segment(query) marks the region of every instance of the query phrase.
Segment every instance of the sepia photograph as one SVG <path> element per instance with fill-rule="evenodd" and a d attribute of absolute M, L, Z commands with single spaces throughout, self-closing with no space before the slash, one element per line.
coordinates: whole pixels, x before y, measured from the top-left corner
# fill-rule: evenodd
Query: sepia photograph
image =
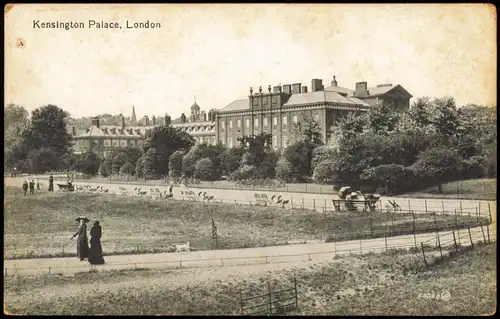
<path fill-rule="evenodd" d="M 497 11 L 493 4 L 248 3 L 242 4 L 8 4 L 4 6 L 4 180 L 3 247 L 4 315 L 41 315 L 346 316 L 473 316 L 496 314 L 497 288 L 496 212 L 497 172 Z"/>

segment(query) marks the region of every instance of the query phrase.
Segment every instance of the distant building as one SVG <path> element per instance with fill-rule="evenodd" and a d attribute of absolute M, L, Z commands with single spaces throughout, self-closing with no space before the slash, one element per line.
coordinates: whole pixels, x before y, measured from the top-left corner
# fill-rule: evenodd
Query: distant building
<path fill-rule="evenodd" d="M 238 137 L 266 132 L 272 134 L 272 144 L 275 149 L 287 147 L 291 124 L 300 122 L 306 114 L 313 117 L 321 126 L 323 141 L 329 139 L 337 122 L 348 114 L 354 112 L 364 112 L 377 103 L 388 103 L 397 108 L 404 109 L 409 107 L 409 101 L 412 95 L 400 85 L 384 84 L 369 88 L 366 82 L 357 82 L 354 90 L 338 86 L 335 75 L 330 85 L 325 88 L 321 79 L 311 80 L 311 90 L 299 83 L 281 85 L 272 87 L 269 85 L 265 93 L 260 87 L 256 93 L 251 87 L 248 98 L 236 100 L 219 110 L 212 109 L 206 114 L 195 101 L 191 108 L 191 113 L 188 118 L 183 112 L 179 118 L 172 120 L 168 114 L 161 118 L 145 116 L 137 122 L 134 105 L 132 111 L 132 125 L 126 126 L 122 116 L 122 126 L 110 125 L 100 125 L 98 118 L 93 118 L 91 127 L 79 135 L 72 127 L 72 133 L 75 143 L 75 152 L 93 151 L 105 158 L 113 148 L 131 146 L 137 147 L 147 129 L 160 125 L 169 124 L 191 134 L 197 143 L 205 143 L 213 145 L 220 143 L 228 147 L 236 146 Z"/>
<path fill-rule="evenodd" d="M 234 101 L 222 109 L 217 114 L 215 131 L 217 140 L 228 147 L 236 145 L 238 137 L 266 132 L 272 134 L 272 143 L 274 148 L 287 147 L 291 124 L 300 122 L 305 115 L 312 116 L 322 127 L 322 140 L 328 140 L 331 136 L 335 123 L 348 114 L 354 112 L 364 112 L 377 103 L 389 103 L 399 108 L 409 108 L 409 101 L 412 95 L 399 85 L 386 84 L 368 88 L 366 82 L 356 83 L 355 90 L 339 87 L 334 75 L 330 86 L 324 87 L 321 79 L 312 79 L 311 91 L 300 83 L 272 87 L 269 85 L 266 92 L 260 88 L 256 93 L 251 87 L 248 98 Z"/>

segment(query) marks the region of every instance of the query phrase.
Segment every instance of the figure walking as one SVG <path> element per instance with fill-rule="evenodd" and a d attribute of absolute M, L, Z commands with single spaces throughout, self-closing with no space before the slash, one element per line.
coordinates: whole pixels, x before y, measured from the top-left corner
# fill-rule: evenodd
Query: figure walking
<path fill-rule="evenodd" d="M 22 183 L 22 188 L 24 192 L 25 197 L 27 194 L 28 186 L 28 182 L 26 181 L 24 181 L 23 185 Z"/>
<path fill-rule="evenodd" d="M 93 225 L 90 231 L 90 255 L 87 261 L 91 264 L 104 264 L 105 262 L 102 253 L 101 239 L 102 235 L 102 229 L 98 220 L 94 220 Z"/>
<path fill-rule="evenodd" d="M 49 192 L 53 192 L 54 187 L 53 182 L 53 177 L 51 174 L 49 178 L 49 183 L 48 190 Z"/>
<path fill-rule="evenodd" d="M 35 188 L 35 183 L 33 179 L 29 184 L 30 194 L 34 194 Z"/>
<path fill-rule="evenodd" d="M 39 191 L 40 189 L 40 184 L 38 180 L 37 179 L 36 186 L 36 190 Z"/>
<path fill-rule="evenodd" d="M 82 262 L 84 259 L 89 257 L 89 249 L 87 233 L 87 227 L 86 223 L 90 220 L 88 218 L 81 216 L 75 219 L 79 222 L 79 226 L 77 232 L 73 235 L 71 239 L 75 238 L 77 235 L 77 256 Z"/>

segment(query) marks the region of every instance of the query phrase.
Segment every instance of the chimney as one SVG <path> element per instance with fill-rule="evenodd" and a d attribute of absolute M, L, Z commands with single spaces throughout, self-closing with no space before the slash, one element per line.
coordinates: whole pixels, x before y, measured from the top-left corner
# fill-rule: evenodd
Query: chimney
<path fill-rule="evenodd" d="M 167 114 L 166 113 L 164 118 L 165 124 L 164 122 L 165 126 L 167 126 L 171 124 L 171 117 Z"/>
<path fill-rule="evenodd" d="M 180 119 L 181 119 L 181 123 L 185 123 L 186 121 L 186 117 L 184 113 L 182 113 Z"/>
<path fill-rule="evenodd" d="M 306 86 L 302 86 L 301 91 L 301 93 L 308 93 L 308 87 Z"/>
<path fill-rule="evenodd" d="M 98 129 L 99 127 L 99 118 L 97 117 L 93 117 L 91 121 L 91 125 L 96 126 Z"/>
<path fill-rule="evenodd" d="M 292 85 L 292 94 L 300 94 L 301 92 L 301 83 L 296 83 Z"/>
<path fill-rule="evenodd" d="M 273 89 L 273 93 L 278 93 L 279 91 L 279 86 L 274 86 Z"/>
<path fill-rule="evenodd" d="M 324 89 L 324 85 L 323 87 L 322 80 L 320 79 L 314 79 L 312 81 L 311 90 L 312 92 L 323 91 Z"/>
<path fill-rule="evenodd" d="M 283 92 L 286 93 L 291 94 L 291 85 L 287 84 L 285 85 L 283 85 Z"/>
<path fill-rule="evenodd" d="M 143 117 L 144 123 L 145 126 L 149 126 L 149 117 L 146 115 Z"/>
<path fill-rule="evenodd" d="M 125 122 L 125 118 L 122 114 L 121 119 L 121 123 L 122 129 L 125 129 L 125 125 L 126 127 Z"/>
<path fill-rule="evenodd" d="M 207 115 L 205 111 L 203 111 L 202 114 L 202 118 L 205 123 L 207 120 Z"/>
<path fill-rule="evenodd" d="M 76 136 L 76 127 L 74 126 L 72 126 L 72 135 L 75 136 Z"/>
<path fill-rule="evenodd" d="M 357 97 L 365 97 L 368 95 L 367 86 L 367 82 L 357 82 L 355 88 L 355 92 L 354 96 Z"/>
<path fill-rule="evenodd" d="M 338 83 L 336 79 L 336 76 L 333 76 L 333 81 L 332 79 L 331 85 L 336 87 L 337 85 L 338 87 Z"/>
<path fill-rule="evenodd" d="M 152 121 L 153 126 L 156 126 L 157 123 L 156 118 L 153 114 Z"/>

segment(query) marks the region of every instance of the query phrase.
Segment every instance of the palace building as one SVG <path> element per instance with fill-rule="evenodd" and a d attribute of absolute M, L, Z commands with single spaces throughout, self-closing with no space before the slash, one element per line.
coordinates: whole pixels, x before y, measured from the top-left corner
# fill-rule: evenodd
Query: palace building
<path fill-rule="evenodd" d="M 76 153 L 92 151 L 105 158 L 113 148 L 131 146 L 136 147 L 145 134 L 146 130 L 155 126 L 169 124 L 191 134 L 197 143 L 205 143 L 213 145 L 220 143 L 228 147 L 236 146 L 238 137 L 266 132 L 272 134 L 272 144 L 275 149 L 287 147 L 291 123 L 298 123 L 307 115 L 311 116 L 320 124 L 324 142 L 331 137 L 335 123 L 351 112 L 366 112 L 372 106 L 378 103 L 387 103 L 401 109 L 408 108 L 412 95 L 400 85 L 384 84 L 368 87 L 366 82 L 358 82 L 353 90 L 338 85 L 335 75 L 329 86 L 325 87 L 321 79 L 312 79 L 311 90 L 299 83 L 281 85 L 272 87 L 268 85 L 266 93 L 260 86 L 257 93 L 251 87 L 247 98 L 236 100 L 219 110 L 212 109 L 206 114 L 195 101 L 191 108 L 191 113 L 188 118 L 183 112 L 179 118 L 172 120 L 168 114 L 161 118 L 145 116 L 138 122 L 133 106 L 131 125 L 125 125 L 125 118 L 122 116 L 122 125 L 100 125 L 98 118 L 94 118 L 90 127 L 80 134 L 72 129 Z"/>

